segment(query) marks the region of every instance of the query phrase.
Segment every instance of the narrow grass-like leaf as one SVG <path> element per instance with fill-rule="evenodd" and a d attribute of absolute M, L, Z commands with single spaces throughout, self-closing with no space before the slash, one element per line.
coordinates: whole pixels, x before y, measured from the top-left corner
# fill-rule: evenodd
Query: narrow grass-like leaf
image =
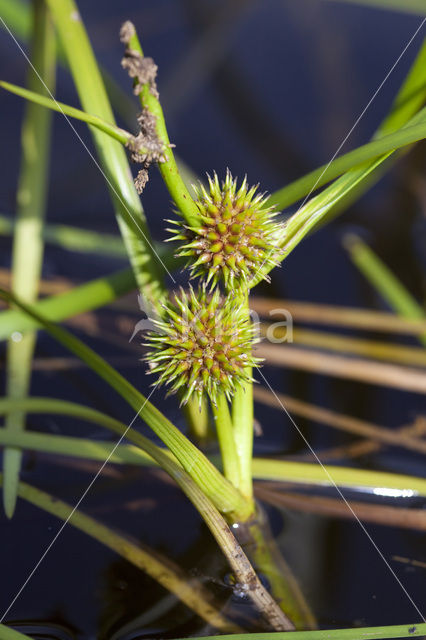
<path fill-rule="evenodd" d="M 308 194 L 313 188 L 316 190 L 342 174 L 366 162 L 374 159 L 383 154 L 391 152 L 414 143 L 426 137 L 426 121 L 404 128 L 361 146 L 339 157 L 330 163 L 323 165 L 280 190 L 273 193 L 268 200 L 268 204 L 274 205 L 279 209 L 283 209 L 294 203 Z"/>
<path fill-rule="evenodd" d="M 213 603 L 213 598 L 202 584 L 195 578 L 190 577 L 178 566 L 169 559 L 165 559 L 157 552 L 144 545 L 135 543 L 91 517 L 78 510 L 73 510 L 72 506 L 26 483 L 19 483 L 19 495 L 27 501 L 63 520 L 88 535 L 115 552 L 132 564 L 143 571 L 182 601 L 203 619 L 218 629 L 230 632 L 236 632 L 241 629 L 235 624 L 227 620 Z M 2 482 L 2 474 L 0 474 L 0 485 Z M 2 637 L 0 628 L 0 639 Z"/>
<path fill-rule="evenodd" d="M 166 297 L 166 293 L 163 282 L 164 268 L 154 250 L 147 226 L 143 210 L 132 180 L 128 161 L 124 149 L 120 143 L 92 126 L 91 130 L 99 158 L 99 163 L 106 178 L 116 213 L 118 224 L 134 270 L 139 289 L 148 300 L 159 310 Z M 116 124 L 98 66 L 76 4 L 73 0 L 46 0 L 54 19 L 76 87 L 84 111 L 99 117 L 112 124 Z"/>
<path fill-rule="evenodd" d="M 42 234 L 44 241 L 60 247 L 65 250 L 102 255 L 114 258 L 127 258 L 128 254 L 120 236 L 115 234 L 93 231 L 68 225 L 56 224 L 50 224 L 48 223 L 43 226 Z M 174 252 L 166 242 L 154 242 L 154 247 L 156 252 L 168 270 L 173 270 L 180 267 L 182 263 L 179 259 L 174 256 Z M 13 235 L 14 225 L 12 217 L 0 214 L 0 234 L 5 235 Z"/>
<path fill-rule="evenodd" d="M 253 390 L 253 382 L 250 380 L 243 381 L 236 391 L 233 398 L 232 407 L 233 438 L 235 443 L 235 448 L 238 456 L 239 466 L 239 487 L 242 493 L 251 498 L 253 494 L 252 479 L 252 461 L 253 451 L 254 421 Z M 241 305 L 248 317 L 250 323 L 248 293 L 245 293 L 241 302 Z M 252 367 L 247 366 L 246 371 L 250 379 L 252 376 Z"/>
<path fill-rule="evenodd" d="M 42 235 L 45 213 L 49 167 L 50 145 L 51 114 L 36 104 L 27 104 L 22 128 L 21 165 L 17 195 L 17 207 L 12 260 L 12 287 L 16 294 L 32 304 L 38 296 L 39 280 L 42 266 L 44 245 Z M 31 60 L 49 90 L 54 90 L 56 62 L 55 51 L 55 38 L 52 21 L 43 0 L 36 0 L 33 4 L 33 38 L 31 50 Z M 6 394 L 17 399 L 25 397 L 30 387 L 32 360 L 36 342 L 36 333 L 28 333 L 18 341 L 9 340 L 7 347 L 6 372 Z M 20 471 L 21 453 L 18 449 L 5 448 L 3 455 L 3 467 L 5 477 L 3 491 L 3 502 L 6 515 L 11 518 L 14 512 Z M 19 410 L 8 415 L 5 428 L 14 431 L 19 431 L 25 428 L 25 413 Z M 28 85 L 31 90 L 47 91 L 31 68 L 28 75 Z"/>
<path fill-rule="evenodd" d="M 7 301 L 17 306 L 26 313 L 31 316 L 59 342 L 84 362 L 122 396 L 137 413 L 151 428 L 173 453 L 191 477 L 213 502 L 221 512 L 226 513 L 231 519 L 244 520 L 249 517 L 253 510 L 253 505 L 241 495 L 239 491 L 228 482 L 217 469 L 191 441 L 186 437 L 132 385 L 102 358 L 71 333 L 43 318 L 32 309 L 6 292 L 0 289 L 0 295 Z"/>
<path fill-rule="evenodd" d="M 371 284 L 394 311 L 404 318 L 413 319 L 426 319 L 426 312 L 411 294 L 392 272 L 365 242 L 354 234 L 350 234 L 344 240 L 344 245 L 354 263 Z M 418 338 L 426 347 L 426 334 Z"/>
<path fill-rule="evenodd" d="M 10 83 L 5 81 L 0 81 L 0 87 L 33 103 L 43 107 L 71 117 L 84 122 L 89 125 L 93 126 L 124 145 L 131 139 L 132 135 L 123 129 L 106 121 L 99 117 L 85 112 L 79 109 L 57 101 L 49 97 L 44 96 L 39 93 Z"/>
<path fill-rule="evenodd" d="M 192 640 L 390 640 L 396 638 L 417 638 L 426 634 L 426 623 L 410 623 L 412 624 L 386 626 L 337 629 L 276 633 L 239 634 L 214 636 L 192 637 Z"/>
<path fill-rule="evenodd" d="M 327 465 L 326 469 L 332 478 L 332 482 L 323 468 L 318 464 L 276 460 L 268 458 L 253 458 L 253 477 L 258 479 L 282 481 L 310 485 L 334 486 L 333 481 L 338 487 L 371 490 L 371 494 L 395 497 L 426 496 L 426 478 L 354 468 Z"/>
<path fill-rule="evenodd" d="M 88 282 L 63 293 L 40 300 L 33 305 L 33 309 L 41 314 L 50 321 L 59 322 L 75 315 L 96 309 L 112 302 L 119 297 L 135 289 L 136 283 L 132 269 L 126 269 Z M 23 333 L 41 326 L 37 319 L 18 309 L 11 309 L 0 312 L 0 341 L 9 338 L 13 332 Z"/>
<path fill-rule="evenodd" d="M 28 432 L 17 434 L 8 434 L 4 429 L 0 429 L 0 444 L 13 444 L 20 448 L 29 449 L 55 454 L 104 461 L 111 449 L 110 443 L 100 441 L 94 442 L 83 438 Z M 393 491 L 397 496 L 405 491 L 412 491 L 417 495 L 426 496 L 426 480 L 419 477 L 345 467 L 327 466 L 337 485 L 354 490 L 367 490 L 382 489 L 382 494 L 391 496 Z M 120 436 L 127 427 L 124 423 L 92 408 L 62 400 L 40 397 L 27 397 L 22 402 L 22 408 L 29 414 L 53 414 L 62 415 L 97 424 Z M 256 479 L 272 480 L 317 486 L 328 485 L 329 481 L 321 468 L 314 464 L 270 459 L 254 458 L 253 474 Z M 126 439 L 135 444 L 138 449 L 121 445 L 110 459 L 111 463 L 143 465 L 154 464 L 154 460 L 144 452 L 156 446 L 132 427 L 126 434 Z M 0 415 L 5 414 L 16 406 L 16 400 L 0 399 Z M 174 458 L 168 450 L 162 449 L 162 454 Z M 382 442 L 389 442 L 385 436 Z"/>
<path fill-rule="evenodd" d="M 1 623 L 0 624 L 0 636 L 1 640 L 32 640 L 30 637 L 7 626 Z"/>
<path fill-rule="evenodd" d="M 0 427 L 0 446 L 12 446 L 21 450 L 35 451 L 46 454 L 101 462 L 105 461 L 111 453 L 112 446 L 110 441 L 97 441 L 87 438 L 47 434 L 25 430 L 20 432 L 13 433 Z M 119 445 L 109 459 L 108 463 L 120 465 L 151 466 L 157 464 L 139 448 L 133 445 Z M 127 426 L 123 425 L 123 432 Z"/>
<path fill-rule="evenodd" d="M 320 224 L 327 222 L 333 217 L 333 210 L 339 213 L 343 210 L 341 205 L 355 192 L 358 198 L 366 187 L 371 186 L 373 177 L 379 178 L 377 170 L 393 152 L 389 151 L 378 157 L 350 170 L 301 207 L 287 221 L 286 232 L 283 236 L 281 243 L 282 252 L 281 259 L 285 259 L 296 246 L 302 241 L 304 237 Z M 421 124 L 426 120 L 426 109 L 419 111 L 424 103 L 426 96 L 426 42 L 424 42 L 405 80 L 394 101 L 391 111 L 378 128 L 374 137 L 377 140 L 396 131 Z M 270 269 L 265 265 L 256 277 L 252 279 L 251 287 L 255 286 Z M 280 192 L 283 198 L 291 189 L 291 185 Z M 308 192 L 316 187 L 314 182 Z M 281 206 L 276 199 L 276 205 Z"/>
<path fill-rule="evenodd" d="M 331 1 L 364 6 L 369 8 L 373 8 L 406 13 L 422 16 L 426 15 L 426 10 L 424 0 L 333 0 Z"/>

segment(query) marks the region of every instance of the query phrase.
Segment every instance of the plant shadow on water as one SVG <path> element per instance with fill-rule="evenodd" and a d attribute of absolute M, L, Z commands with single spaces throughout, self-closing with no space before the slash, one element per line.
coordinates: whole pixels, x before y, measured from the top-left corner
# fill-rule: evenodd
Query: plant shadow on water
<path fill-rule="evenodd" d="M 383 71 L 401 50 L 390 41 L 405 42 L 418 23 L 417 16 L 340 5 L 318 8 L 309 0 L 304 8 L 252 2 L 239 15 L 236 1 L 228 18 L 203 2 L 147 2 L 143 11 L 132 2 L 104 4 L 105 15 L 100 21 L 97 9 L 79 4 L 103 66 L 115 69 L 122 54 L 117 29 L 127 17 L 141 24 L 144 48 L 165 72 L 159 78 L 160 94 L 176 151 L 201 175 L 215 167 L 222 178 L 228 165 L 242 177 L 246 172 L 272 191 L 329 158 L 383 76 Z M 320 629 L 400 624 L 419 619 L 414 607 L 334 488 L 287 478 L 274 481 L 259 475 L 253 493 L 266 517 L 265 539 L 282 553 L 316 617 Z M 130 640 L 214 635 L 219 632 L 142 571 L 69 523 L 18 598 L 4 621 L 10 626 L 36 640 Z M 420 301 L 424 299 L 424 186 L 420 185 L 425 152 L 424 140 L 377 187 L 351 207 L 342 219 L 323 227 L 286 261 L 285 269 L 271 273 L 271 283 L 261 282 L 257 291 L 279 307 L 282 298 L 396 311 L 387 295 L 364 281 L 341 247 L 342 231 L 353 230 L 366 239 Z M 81 510 L 164 561 L 174 562 L 208 590 L 222 614 L 251 633 L 269 630 L 243 585 L 237 581 L 210 530 L 181 490 L 161 469 L 108 463 L 81 505 Z M 323 376 L 320 370 L 267 362 L 262 371 L 272 387 L 304 401 L 389 427 L 395 433 L 425 412 L 424 395 L 381 385 Z M 414 602 L 424 608 L 426 561 L 424 550 L 426 503 L 424 497 L 372 488 L 356 491 L 343 486 L 342 493 L 356 511 L 374 541 Z M 48 211 L 56 212 L 53 222 L 110 234 L 117 233 L 103 186 L 93 167 L 81 162 L 82 151 L 56 117 Z M 38 332 L 30 396 L 49 396 L 87 405 L 129 424 L 134 414 L 125 399 L 109 393 L 103 381 L 44 332 Z M 141 334 L 128 343 L 141 314 L 135 292 L 108 307 L 71 318 L 71 329 L 148 398 L 152 379 L 145 375 Z M 302 413 L 294 419 L 320 459 L 333 465 L 424 477 L 424 453 L 369 440 L 322 426 Z M 12 521 L 0 516 L 1 607 L 7 608 L 60 527 L 62 521 L 20 498 Z M 20 479 L 74 506 L 103 460 L 49 454 L 29 445 L 23 456 Z M 127 266 L 124 256 L 68 250 L 46 242 L 41 288 L 79 283 Z M 254 405 L 259 434 L 255 437 L 254 452 L 258 458 L 316 462 L 282 410 L 261 400 Z M 89 425 L 72 417 L 30 414 L 25 422 L 25 431 L 85 438 L 113 446 L 115 442 L 100 425 Z M 142 198 L 154 238 L 165 240 L 163 219 L 170 216 L 170 197 L 154 169 Z M 389 106 L 414 58 L 413 50 L 378 99 L 377 111 L 367 113 L 351 141 L 353 148 L 366 142 Z M 15 126 L 13 145 L 5 130 L 5 147 L 12 149 L 1 183 L 15 185 L 19 151 L 16 141 L 21 122 L 14 96 L 6 106 L 5 120 Z M 343 327 L 341 335 L 418 348 L 404 357 L 421 357 L 415 332 L 397 340 L 384 329 L 363 331 L 356 324 L 352 330 Z M 156 389 L 151 401 L 184 433 L 188 431 L 176 400 Z M 280 564 L 266 576 L 237 526 L 233 531 L 250 558 L 266 591 L 280 574 Z M 296 78 L 285 102 L 278 92 L 284 54 Z M 239 27 L 232 36 L 231 59 L 216 51 L 218 43 L 233 19 Z M 65 102 L 77 104 L 69 75 L 59 72 Z M 10 268 L 10 229 L 0 240 L 4 269 Z M 14 195 L 6 188 L 0 205 L 6 213 L 15 209 Z M 221 455 L 218 447 L 207 438 L 206 450 L 215 462 Z M 308 349 L 307 336 L 297 337 L 298 320 L 295 313 L 295 342 Z M 381 28 L 387 34 L 378 53 L 375 33 Z M 265 95 L 258 102 L 249 90 L 264 85 Z M 314 58 L 320 72 L 313 79 L 307 69 Z M 10 53 L 11 42 L 1 33 L 0 48 Z M 317 327 L 313 316 L 300 322 L 310 329 Z M 149 432 L 143 420 L 133 425 L 146 436 Z M 114 73 L 129 94 L 128 77 Z M 23 72 L 14 54 L 12 58 L 17 77 Z M 170 71 L 170 60 L 177 58 L 176 77 Z M 2 65 L 1 78 L 16 80 Z M 365 274 L 354 253 L 362 242 L 350 253 L 359 270 Z M 187 276 L 177 272 L 176 280 L 186 286 Z M 347 35 L 347 43 L 337 39 L 339 28 Z M 328 49 L 326 39 L 336 39 L 336 49 Z M 117 45 L 106 46 L 111 35 L 117 36 Z M 424 444 L 425 428 L 414 434 Z M 352 87 L 347 87 L 348 69 L 352 71 Z M 345 356 L 347 345 L 336 351 Z M 185 55 L 179 57 L 181 39 Z M 323 334 L 332 336 L 329 324 Z"/>

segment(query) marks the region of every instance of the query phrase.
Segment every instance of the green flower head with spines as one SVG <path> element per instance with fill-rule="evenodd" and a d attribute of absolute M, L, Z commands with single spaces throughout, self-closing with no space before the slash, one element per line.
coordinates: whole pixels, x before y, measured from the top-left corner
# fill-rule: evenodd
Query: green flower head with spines
<path fill-rule="evenodd" d="M 208 175 L 208 190 L 202 184 L 193 187 L 196 194 L 196 203 L 200 216 L 200 227 L 190 227 L 179 221 L 170 221 L 178 227 L 170 230 L 174 235 L 169 239 L 184 242 L 178 251 L 176 256 L 188 258 L 187 266 L 191 269 L 192 277 L 199 277 L 208 284 L 214 286 L 221 280 L 227 289 L 232 289 L 240 283 L 246 285 L 258 276 L 268 279 L 264 272 L 279 264 L 279 242 L 284 232 L 284 224 L 276 222 L 275 218 L 278 214 L 273 208 L 266 205 L 267 199 L 264 194 L 257 193 L 258 186 L 248 188 L 246 177 L 238 189 L 237 182 L 228 170 L 224 181 L 220 183 L 216 173 L 212 178 Z"/>
<path fill-rule="evenodd" d="M 175 297 L 175 303 L 164 306 L 164 319 L 154 321 L 157 329 L 147 335 L 145 345 L 150 348 L 145 357 L 149 364 L 150 373 L 158 374 L 157 384 L 167 384 L 170 388 L 169 393 L 182 392 L 181 404 L 185 404 L 194 392 L 200 399 L 205 392 L 215 405 L 218 393 L 224 392 L 229 401 L 237 386 L 252 379 L 247 367 L 257 367 L 262 360 L 252 355 L 252 347 L 258 341 L 255 333 L 255 329 L 247 315 L 243 315 L 233 300 L 222 298 L 217 288 L 212 295 L 207 294 L 206 286 L 202 286 L 195 292 L 191 286 L 188 292 L 181 290 Z"/>

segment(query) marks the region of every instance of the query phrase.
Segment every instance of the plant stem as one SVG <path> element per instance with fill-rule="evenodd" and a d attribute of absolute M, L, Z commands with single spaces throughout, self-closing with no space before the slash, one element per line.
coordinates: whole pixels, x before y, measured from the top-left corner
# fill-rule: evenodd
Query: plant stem
<path fill-rule="evenodd" d="M 233 434 L 237 456 L 239 461 L 239 471 L 240 475 L 239 486 L 241 493 L 251 500 L 253 495 L 252 480 L 252 470 L 251 466 L 253 451 L 253 426 L 254 416 L 253 383 L 244 381 L 237 389 L 234 395 L 232 406 L 232 412 Z M 249 315 L 248 293 L 247 291 L 242 294 L 241 310 L 243 314 Z M 249 376 L 252 377 L 252 367 L 247 367 L 246 369 Z"/>
<path fill-rule="evenodd" d="M 43 108 L 34 104 L 27 104 L 22 129 L 22 161 L 17 194 L 17 214 L 13 246 L 12 271 L 12 289 L 19 296 L 31 303 L 37 299 L 39 282 L 43 259 L 43 247 L 42 231 L 45 214 L 48 179 L 51 119 L 51 114 Z M 48 10 L 43 0 L 33 0 L 33 39 L 31 55 L 32 63 L 49 89 L 54 90 L 56 61 L 55 52 L 55 35 Z M 36 333 L 31 332 L 21 337 L 19 341 L 9 340 L 7 347 L 7 364 L 6 393 L 10 397 L 18 399 L 26 396 L 30 387 L 32 359 L 36 341 Z M 6 515 L 11 519 L 15 508 L 21 461 L 21 452 L 16 449 L 5 448 L 3 456 L 4 473 L 3 502 Z M 8 414 L 5 427 L 13 431 L 22 431 L 25 427 L 26 417 L 24 412 L 19 411 Z M 28 85 L 31 90 L 47 91 L 31 68 L 28 75 Z"/>
<path fill-rule="evenodd" d="M 163 143 L 166 157 L 164 162 L 158 163 L 158 167 L 167 188 L 180 212 L 189 226 L 196 227 L 200 225 L 200 218 L 198 209 L 192 197 L 181 176 L 171 147 L 163 112 L 161 105 L 158 98 L 148 84 L 143 84 L 139 97 L 142 107 L 147 109 L 150 114 L 154 116 L 156 123 L 156 130 L 159 140 Z M 131 27 L 132 32 L 127 44 L 128 49 L 137 53 L 142 59 L 144 55 L 138 36 L 132 23 L 126 23 Z"/>
<path fill-rule="evenodd" d="M 219 392 L 216 405 L 211 401 L 211 405 L 216 427 L 217 435 L 221 453 L 223 468 L 225 477 L 236 487 L 240 490 L 240 465 L 235 445 L 233 433 L 233 426 L 230 414 L 227 400 L 224 394 Z"/>
<path fill-rule="evenodd" d="M 128 162 L 122 144 L 94 128 L 91 130 L 98 153 L 100 165 L 106 178 L 115 210 L 119 227 L 125 243 L 140 291 L 159 312 L 166 297 L 166 293 L 161 274 L 162 266 L 153 248 L 141 203 L 134 187 Z M 84 110 L 114 125 L 114 117 L 94 54 L 78 10 L 74 0 L 46 0 L 50 8 L 61 39 L 71 72 Z"/>
<path fill-rule="evenodd" d="M 53 337 L 86 364 L 119 393 L 160 438 L 173 453 L 201 489 L 206 493 L 221 512 L 225 513 L 230 520 L 247 519 L 252 512 L 252 506 L 232 484 L 228 482 L 218 470 L 191 441 L 187 438 L 153 405 L 131 384 L 101 357 L 76 337 L 63 328 L 56 325 L 43 318 L 32 309 L 5 291 L 0 290 L 0 294 L 2 298 L 14 304 L 38 321 Z"/>
<path fill-rule="evenodd" d="M 250 559 L 256 571 L 265 576 L 270 583 L 270 591 L 279 605 L 289 616 L 297 629 L 316 629 L 316 620 L 293 573 L 281 553 L 273 538 L 267 519 L 261 507 L 257 505 L 256 514 L 253 519 L 240 525 L 236 532 L 237 538 Z"/>
<path fill-rule="evenodd" d="M 149 455 L 174 479 L 198 511 L 206 523 L 226 557 L 240 585 L 253 601 L 255 605 L 275 630 L 292 629 L 293 625 L 285 614 L 261 584 L 250 563 L 225 521 L 203 490 L 169 455 L 132 428 L 127 429 L 124 425 L 91 409 L 81 407 L 72 403 L 68 403 L 67 411 L 80 412 L 86 420 L 101 420 L 104 426 L 121 435 L 125 432 L 127 438 L 143 449 Z M 59 401 L 60 406 L 65 404 Z M 37 402 L 33 404 L 37 406 Z"/>
<path fill-rule="evenodd" d="M 203 397 L 200 404 L 199 399 L 192 395 L 184 406 L 183 404 L 182 410 L 186 418 L 190 431 L 191 435 L 195 438 L 198 443 L 204 443 L 208 440 L 209 434 L 209 418 L 207 400 Z"/>
<path fill-rule="evenodd" d="M 190 577 L 178 566 L 169 559 L 163 558 L 158 552 L 141 544 L 137 545 L 108 527 L 78 510 L 74 510 L 70 505 L 26 483 L 20 483 L 18 491 L 20 496 L 32 504 L 70 524 L 112 550 L 132 564 L 143 571 L 169 591 L 174 594 L 198 615 L 218 629 L 230 632 L 236 632 L 241 631 L 240 627 L 226 619 L 213 603 L 212 596 L 198 580 Z M 0 485 L 3 480 L 0 473 Z"/>
<path fill-rule="evenodd" d="M 363 240 L 354 234 L 345 236 L 344 245 L 354 263 L 371 284 L 394 311 L 404 318 L 413 319 L 426 319 L 426 314 L 423 308 L 383 262 Z M 426 335 L 419 336 L 420 342 L 426 347 Z"/>
<path fill-rule="evenodd" d="M 408 491 L 415 495 L 426 496 L 426 479 L 413 476 L 351 468 L 327 466 L 336 484 L 356 490 L 382 488 L 383 495 L 403 494 Z M 14 435 L 0 429 L 0 445 L 13 443 L 15 447 L 33 449 L 42 451 L 104 461 L 108 454 L 108 443 L 88 441 L 78 438 L 27 432 Z M 20 401 L 6 398 L 0 399 L 0 415 L 6 414 L 20 404 L 25 413 L 65 415 L 97 424 L 119 435 L 125 431 L 126 425 L 112 417 L 96 410 L 83 405 L 46 397 L 27 397 Z M 253 474 L 254 478 L 319 486 L 329 483 L 324 471 L 317 464 L 269 459 L 253 458 Z M 123 449 L 118 448 L 111 462 L 126 462 L 134 464 L 149 464 L 149 458 L 123 446 Z M 291 400 L 290 411 L 313 419 L 312 412 L 305 409 L 308 405 L 278 394 L 284 405 Z M 146 439 L 134 429 L 129 429 L 126 434 L 126 438 L 144 451 Z M 323 411 L 325 415 L 318 415 L 318 419 L 325 422 L 328 414 L 331 426 L 337 426 L 332 422 L 337 414 L 316 408 L 315 411 Z M 346 416 L 339 416 L 339 422 L 348 421 L 364 424 Z M 173 457 L 170 451 L 163 449 L 163 453 Z M 274 396 L 275 404 L 271 405 L 281 407 Z M 364 430 L 358 434 L 369 435 Z M 389 442 L 389 438 L 382 439 L 383 442 Z M 124 457 L 119 457 L 122 450 Z"/>
<path fill-rule="evenodd" d="M 36 302 L 32 307 L 36 312 L 41 314 L 50 321 L 59 322 L 78 314 L 93 310 L 110 303 L 133 290 L 137 286 L 132 269 L 128 268 L 83 284 L 58 295 L 47 297 Z M 15 331 L 21 333 L 44 326 L 34 317 L 18 309 L 11 309 L 0 312 L 0 340 L 6 339 Z"/>

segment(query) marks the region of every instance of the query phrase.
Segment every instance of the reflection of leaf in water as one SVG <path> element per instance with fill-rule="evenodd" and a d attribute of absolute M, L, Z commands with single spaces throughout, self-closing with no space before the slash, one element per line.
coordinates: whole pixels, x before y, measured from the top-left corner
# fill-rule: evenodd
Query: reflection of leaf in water
<path fill-rule="evenodd" d="M 109 564 L 103 575 L 103 583 L 99 595 L 101 606 L 98 636 L 99 640 L 125 640 L 130 632 L 140 629 L 142 633 L 163 638 L 169 633 L 183 637 L 206 629 L 206 624 L 175 597 L 134 566 L 121 558 Z M 197 540 L 185 554 L 173 559 L 181 566 L 188 569 L 188 573 L 195 576 L 204 583 L 203 576 L 213 576 L 205 580 L 206 586 L 220 601 L 229 598 L 229 590 L 220 578 L 228 571 L 226 562 L 209 534 L 203 529 L 204 535 L 200 535 Z M 171 551 L 160 544 L 156 550 L 167 558 Z M 210 632 L 214 631 L 212 627 L 207 627 Z"/>

